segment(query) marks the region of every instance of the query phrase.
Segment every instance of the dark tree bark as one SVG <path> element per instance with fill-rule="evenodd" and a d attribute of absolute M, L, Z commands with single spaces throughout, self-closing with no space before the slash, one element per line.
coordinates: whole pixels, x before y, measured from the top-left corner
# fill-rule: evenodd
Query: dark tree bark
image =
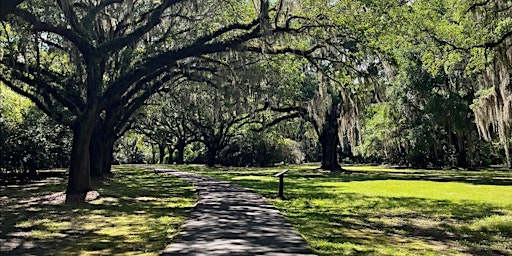
<path fill-rule="evenodd" d="M 90 149 L 91 167 L 91 177 L 100 179 L 106 176 L 112 175 L 111 169 L 111 165 L 113 160 L 113 150 L 115 142 L 115 136 L 100 136 L 102 135 L 95 132 L 91 141 Z"/>
<path fill-rule="evenodd" d="M 111 175 L 111 168 L 113 147 L 114 143 L 112 139 L 109 141 L 103 141 L 102 144 L 90 145 L 91 170 L 91 178 L 102 178 L 105 176 Z"/>
<path fill-rule="evenodd" d="M 310 120 L 315 128 L 316 131 L 319 137 L 319 141 L 322 148 L 322 152 L 321 169 L 328 170 L 332 172 L 339 172 L 343 170 L 338 162 L 337 148 L 340 143 L 339 134 L 339 127 L 338 120 L 342 103 L 337 100 L 335 100 L 332 104 L 329 111 L 325 115 L 324 119 L 324 123 L 320 126 L 320 124 L 313 118 Z"/>
<path fill-rule="evenodd" d="M 101 179 L 103 176 L 103 171 L 104 153 L 101 151 L 104 151 L 105 147 L 101 144 L 101 138 L 95 134 L 92 137 L 90 147 L 90 172 L 91 178 Z"/>
<path fill-rule="evenodd" d="M 2 5 L 0 9 L 0 20 L 3 20 L 7 14 L 13 11 L 15 7 L 24 1 L 25 0 L 2 0 Z"/>
<path fill-rule="evenodd" d="M 207 150 L 206 155 L 206 163 L 208 167 L 214 167 L 216 163 L 217 157 L 217 155 L 219 151 L 222 147 L 217 137 L 212 135 L 204 141 Z"/>
<path fill-rule="evenodd" d="M 159 158 L 158 162 L 159 164 L 163 164 L 164 163 L 165 151 L 165 145 L 160 143 L 158 145 L 159 154 Z"/>
<path fill-rule="evenodd" d="M 457 134 L 453 133 L 452 134 L 452 140 L 455 146 L 457 157 L 457 166 L 462 168 L 466 168 L 469 166 L 466 155 L 467 153 L 465 136 L 457 136 Z"/>
<path fill-rule="evenodd" d="M 322 154 L 321 169 L 333 171 L 334 172 L 343 170 L 338 162 L 337 152 L 337 148 L 339 144 L 338 127 L 337 120 L 329 124 L 325 124 L 320 134 L 319 139 L 322 149 Z"/>
<path fill-rule="evenodd" d="M 89 117 L 74 127 L 73 132 L 73 141 L 71 153 L 71 158 L 72 160 L 69 169 L 69 178 L 66 193 L 66 202 L 84 202 L 87 192 L 91 190 L 90 175 L 90 144 L 94 128 L 96 123 L 95 122 L 94 114 L 89 114 Z"/>
<path fill-rule="evenodd" d="M 214 167 L 216 163 L 216 159 L 218 151 L 217 147 L 212 145 L 208 146 L 207 147 L 206 160 L 208 167 Z"/>
<path fill-rule="evenodd" d="M 107 156 L 109 143 L 105 140 L 108 140 L 104 130 L 105 126 L 103 120 L 99 120 L 94 130 L 93 135 L 91 139 L 90 150 L 91 168 L 90 172 L 92 178 L 98 178 L 98 179 L 102 178 L 105 173 L 105 164 L 108 160 L 109 156 Z"/>
<path fill-rule="evenodd" d="M 185 140 L 181 139 L 180 138 L 176 146 L 177 152 L 176 163 L 179 164 L 184 164 L 184 153 L 186 145 L 186 144 Z"/>

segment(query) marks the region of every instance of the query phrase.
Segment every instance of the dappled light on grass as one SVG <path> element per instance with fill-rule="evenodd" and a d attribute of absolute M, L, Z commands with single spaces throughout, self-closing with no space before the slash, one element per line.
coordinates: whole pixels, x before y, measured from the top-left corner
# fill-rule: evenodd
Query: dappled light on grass
<path fill-rule="evenodd" d="M 303 170 L 298 166 L 275 168 L 220 168 L 208 169 L 188 166 L 187 169 L 230 181 L 255 190 L 267 197 L 305 238 L 318 255 L 455 255 L 459 254 L 482 255 L 508 255 L 512 254 L 512 188 L 512 173 L 500 171 L 458 171 L 389 169 L 378 167 L 361 167 L 349 168 L 349 174 L 333 174 L 317 171 L 309 166 Z M 287 168 L 292 169 L 285 177 L 285 196 L 288 200 L 277 199 L 278 179 L 271 175 Z"/>
<path fill-rule="evenodd" d="M 8 186 L 0 190 L 2 205 L 0 243 L 0 254 L 72 255 L 158 255 L 177 232 L 179 226 L 189 214 L 196 201 L 196 197 L 192 187 L 179 179 L 166 175 L 156 175 L 146 170 L 129 167 L 118 167 L 114 172 L 114 178 L 106 182 L 100 182 L 94 186 L 97 190 L 98 195 L 86 204 L 66 205 L 55 199 L 60 197 L 65 186 L 64 181 L 53 179 L 45 183 L 29 184 L 17 187 Z"/>

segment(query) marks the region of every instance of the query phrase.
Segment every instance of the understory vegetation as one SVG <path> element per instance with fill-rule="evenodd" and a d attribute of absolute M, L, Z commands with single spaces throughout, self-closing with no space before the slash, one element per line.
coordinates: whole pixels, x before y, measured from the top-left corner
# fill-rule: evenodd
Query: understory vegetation
<path fill-rule="evenodd" d="M 171 166 L 177 169 L 200 173 L 229 181 L 254 190 L 269 199 L 303 236 L 318 255 L 456 255 L 460 254 L 481 255 L 510 255 L 512 251 L 512 177 L 510 172 L 497 169 L 474 171 L 454 171 L 395 169 L 381 167 L 361 166 L 344 167 L 350 172 L 346 174 L 334 174 L 317 170 L 318 165 L 279 167 L 275 168 L 207 168 L 199 166 Z M 285 168 L 291 169 L 284 178 L 285 184 L 284 192 L 286 200 L 277 199 L 278 179 L 272 175 Z"/>
<path fill-rule="evenodd" d="M 197 199 L 193 189 L 190 185 L 176 178 L 156 175 L 148 170 L 128 166 L 114 168 L 114 177 L 96 184 L 96 191 L 88 192 L 88 202 L 80 205 L 64 204 L 65 196 L 65 182 L 63 178 L 50 178 L 27 184 L 1 186 L 0 191 L 1 208 L 0 221 L 0 254 L 5 255 L 158 255 L 176 234 L 180 225 L 188 216 L 195 204 Z"/>

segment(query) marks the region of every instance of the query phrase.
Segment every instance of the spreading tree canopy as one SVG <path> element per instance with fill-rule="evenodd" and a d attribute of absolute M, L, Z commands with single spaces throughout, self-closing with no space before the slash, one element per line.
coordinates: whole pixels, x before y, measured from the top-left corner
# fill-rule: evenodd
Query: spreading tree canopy
<path fill-rule="evenodd" d="M 41 109 L 59 123 L 69 126 L 73 132 L 73 139 L 67 191 L 67 201 L 81 201 L 90 189 L 91 147 L 98 143 L 95 133 L 109 133 L 108 139 L 116 134 L 112 129 L 122 130 L 124 120 L 161 86 L 186 70 L 192 70 L 209 55 L 221 52 L 250 51 L 262 52 L 311 54 L 330 41 L 331 35 L 320 31 L 333 22 L 325 14 L 332 5 L 324 2 L 310 1 L 300 2 L 308 8 L 315 7 L 315 12 L 293 1 L 260 1 L 256 2 L 234 1 L 218 1 L 200 2 L 191 0 L 133 1 L 110 0 L 84 1 L 56 0 L 52 1 L 26 0 L 9 10 L 2 23 L 2 34 L 0 67 L 1 71 L 0 80 L 18 93 L 29 98 Z"/>

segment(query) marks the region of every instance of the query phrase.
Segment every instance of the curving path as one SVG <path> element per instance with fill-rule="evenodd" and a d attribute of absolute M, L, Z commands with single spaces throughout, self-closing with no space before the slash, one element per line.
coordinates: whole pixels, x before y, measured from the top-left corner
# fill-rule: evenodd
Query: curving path
<path fill-rule="evenodd" d="M 245 188 L 205 176 L 167 169 L 156 169 L 155 172 L 164 172 L 181 178 L 195 186 L 199 194 L 199 201 L 191 216 L 183 225 L 180 232 L 173 242 L 167 247 L 161 255 L 277 255 L 314 255 L 303 238 L 299 235 L 277 210 L 259 195 Z"/>

